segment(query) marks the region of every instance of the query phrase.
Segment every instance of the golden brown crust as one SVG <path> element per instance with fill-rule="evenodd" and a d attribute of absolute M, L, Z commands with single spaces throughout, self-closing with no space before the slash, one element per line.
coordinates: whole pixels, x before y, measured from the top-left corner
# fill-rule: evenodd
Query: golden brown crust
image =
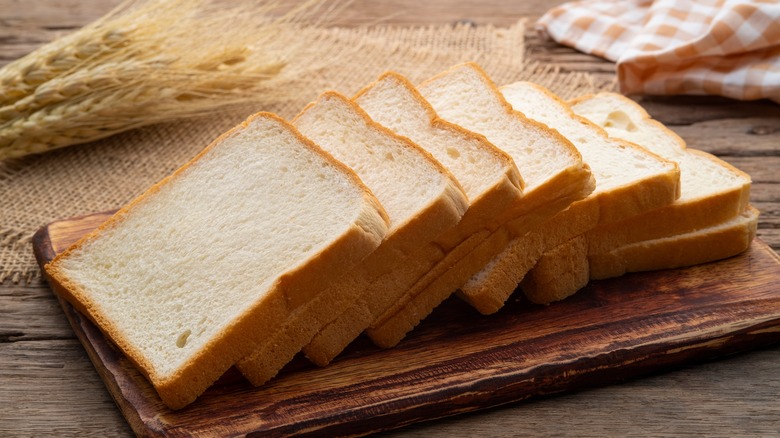
<path fill-rule="evenodd" d="M 309 103 L 292 121 L 292 125 L 305 113 L 315 106 L 317 102 L 329 99 L 335 99 L 346 105 L 363 119 L 366 124 L 388 136 L 394 138 L 405 147 L 414 150 L 416 154 L 422 155 L 427 162 L 441 174 L 448 179 L 460 190 L 463 200 L 462 210 L 465 211 L 468 207 L 467 197 L 459 183 L 453 175 L 437 160 L 427 151 L 417 145 L 406 137 L 401 136 L 384 126 L 376 122 L 361 108 L 355 103 L 345 96 L 335 91 L 326 91 L 321 94 L 316 101 Z"/>
<path fill-rule="evenodd" d="M 354 101 L 374 87 L 378 83 L 387 79 L 392 79 L 406 88 L 425 111 L 429 118 L 430 124 L 435 127 L 453 132 L 470 140 L 479 142 L 483 150 L 489 153 L 504 164 L 507 169 L 507 177 L 512 184 L 521 190 L 524 190 L 524 182 L 511 156 L 488 141 L 484 135 L 473 132 L 439 117 L 435 110 L 425 98 L 420 93 L 411 81 L 404 76 L 392 71 L 388 71 L 381 75 L 378 80 L 368 85 L 359 91 L 352 99 Z"/>
<path fill-rule="evenodd" d="M 378 346 L 394 345 L 423 318 L 460 286 L 480 270 L 506 247 L 510 237 L 522 236 L 534 226 L 548 219 L 575 201 L 583 198 L 593 191 L 594 184 L 589 167 L 583 162 L 580 154 L 568 139 L 545 125 L 527 118 L 521 112 L 515 111 L 483 70 L 475 64 L 467 62 L 466 67 L 476 71 L 498 100 L 506 112 L 527 126 L 543 132 L 572 156 L 574 163 L 561 171 L 530 193 L 526 192 L 521 203 L 511 206 L 493 220 L 495 232 L 466 256 L 454 261 L 451 253 L 442 263 L 449 267 L 443 274 L 431 280 L 431 275 L 426 276 L 415 284 L 394 306 L 374 321 L 367 333 Z M 432 82 L 463 66 L 457 66 L 427 81 Z"/>
<path fill-rule="evenodd" d="M 362 193 L 365 211 L 371 210 L 386 228 L 387 216 L 379 203 L 352 171 L 303 137 L 290 125 L 277 116 L 267 113 L 258 113 L 219 137 L 191 160 L 172 174 L 156 184 L 119 211 L 106 222 L 46 265 L 45 270 L 54 288 L 78 310 L 94 321 L 103 332 L 107 334 L 152 383 L 165 404 L 174 410 L 189 404 L 241 357 L 249 353 L 267 331 L 279 323 L 290 310 L 289 299 L 297 293 L 296 287 L 311 283 L 307 280 L 296 284 L 295 276 L 308 276 L 311 270 L 317 275 L 337 276 L 346 271 L 378 244 L 378 237 L 355 225 L 350 228 L 312 262 L 309 267 L 301 266 L 295 272 L 276 282 L 271 291 L 248 309 L 217 337 L 213 339 L 172 376 L 162 376 L 155 373 L 151 363 L 127 341 L 121 332 L 106 319 L 88 295 L 62 273 L 59 264 L 73 252 L 82 248 L 85 243 L 97 237 L 108 227 L 117 226 L 135 207 L 183 172 L 226 138 L 243 129 L 255 118 L 264 117 L 275 121 L 292 133 L 308 148 L 322 157 L 330 164 L 339 169 Z M 319 282 L 328 280 L 318 277 Z"/>
<path fill-rule="evenodd" d="M 598 228 L 588 233 L 589 254 L 605 253 L 613 249 L 636 242 L 656 239 L 671 235 L 681 234 L 727 221 L 744 211 L 749 201 L 751 181 L 749 175 L 717 157 L 702 151 L 687 148 L 685 141 L 670 129 L 650 116 L 645 109 L 627 97 L 614 93 L 599 93 L 623 102 L 639 113 L 641 122 L 665 133 L 685 153 L 702 157 L 734 174 L 736 178 L 743 180 L 743 184 L 702 198 L 675 202 L 631 217 L 615 218 L 615 220 L 603 221 Z M 598 96 L 599 95 L 589 94 L 570 101 L 571 106 Z M 641 145 L 625 142 L 630 145 L 641 148 Z"/>
<path fill-rule="evenodd" d="M 437 238 L 435 243 L 444 248 L 453 248 L 470 235 L 484 228 L 487 223 L 497 214 L 514 204 L 521 202 L 522 192 L 524 183 L 512 158 L 506 153 L 489 142 L 483 135 L 475 133 L 443 119 L 438 116 L 434 109 L 407 78 L 395 72 L 386 72 L 376 81 L 363 88 L 352 100 L 356 101 L 382 81 L 391 80 L 405 88 L 419 105 L 423 108 L 428 116 L 428 122 L 433 128 L 447 131 L 452 135 L 460 137 L 464 141 L 477 143 L 483 151 L 490 153 L 493 157 L 503 164 L 504 173 L 498 178 L 493 186 L 483 191 L 479 196 L 469 199 L 470 206 L 457 226 Z"/>
<path fill-rule="evenodd" d="M 538 191 L 525 195 L 529 202 L 538 195 L 539 203 L 532 216 L 516 219 L 513 227 L 507 226 L 501 227 L 481 242 L 472 250 L 458 258 L 452 256 L 452 251 L 442 264 L 448 267 L 442 274 L 432 279 L 430 275 L 420 280 L 392 307 L 380 317 L 375 320 L 366 332 L 377 345 L 382 347 L 393 346 L 399 341 L 438 305 L 484 267 L 495 257 L 505 249 L 511 239 L 523 235 L 550 218 L 587 194 L 590 190 L 572 195 L 567 193 L 551 199 L 540 195 Z"/>
<path fill-rule="evenodd" d="M 724 224 L 695 232 L 628 245 L 603 254 L 588 255 L 592 279 L 608 278 L 622 275 L 627 272 L 633 272 L 684 267 L 727 258 L 745 251 L 755 236 L 759 212 L 753 206 L 749 206 L 743 214 L 744 220 L 735 222 L 729 226 Z"/>
<path fill-rule="evenodd" d="M 517 199 L 520 180 L 513 162 L 508 155 L 492 146 L 483 136 L 472 133 L 435 116 L 435 112 L 425 100 L 407 80 L 401 76 L 393 73 L 386 73 L 379 80 L 391 78 L 400 82 L 412 91 L 418 102 L 425 107 L 431 122 L 435 127 L 443 128 L 472 140 L 478 141 L 484 145 L 488 145 L 493 154 L 504 162 L 508 171 L 504 178 L 485 195 L 472 202 L 471 207 L 464 218 L 468 223 L 461 222 L 453 233 L 465 234 L 461 230 L 462 226 L 472 225 L 473 230 L 469 234 L 477 231 L 482 226 L 481 219 L 486 219 L 498 210 L 505 209 L 509 201 Z M 346 321 L 361 321 L 363 328 L 371 321 L 360 317 L 361 313 L 356 309 L 352 309 L 341 316 L 339 321 L 335 321 L 323 330 L 318 335 L 304 350 L 311 359 L 320 364 L 325 364 L 347 344 L 363 330 L 357 329 L 355 325 L 350 326 Z M 359 92 L 356 98 L 367 92 L 375 84 L 371 84 Z M 481 220 L 479 226 L 474 226 L 474 219 L 467 221 L 470 215 Z M 463 239 L 459 234 L 456 239 L 458 244 Z"/>
<path fill-rule="evenodd" d="M 321 95 L 317 102 L 323 99 L 336 99 L 346 104 L 364 119 L 368 126 L 398 141 L 400 146 L 408 148 L 432 162 L 440 173 L 444 174 L 446 182 L 439 196 L 415 215 L 404 222 L 394 226 L 394 231 L 386 237 L 381 246 L 365 260 L 361 267 L 349 274 L 361 277 L 354 280 L 359 286 L 348 287 L 339 282 L 325 292 L 326 300 L 311 301 L 287 321 L 257 350 L 240 361 L 238 365 L 240 371 L 255 385 L 261 384 L 274 376 L 316 333 L 326 321 L 344 313 L 349 302 L 360 299 L 362 294 L 373 290 L 370 285 L 373 277 L 382 273 L 398 269 L 405 259 L 399 259 L 399 255 L 406 254 L 431 241 L 437 236 L 458 224 L 467 206 L 466 197 L 452 175 L 431 155 L 405 137 L 400 136 L 371 120 L 369 116 L 354 103 L 335 92 L 326 92 Z M 349 318 L 350 331 L 360 333 L 365 327 L 360 327 L 360 319 Z M 298 117 L 312 109 L 316 102 L 307 107 Z"/>
<path fill-rule="evenodd" d="M 243 358 L 239 363 L 239 370 L 255 385 L 263 384 L 272 377 L 299 351 L 315 336 L 318 330 L 310 331 L 312 327 L 322 327 L 323 322 L 342 315 L 346 310 L 347 305 L 357 300 L 372 298 L 363 296 L 368 291 L 372 291 L 370 278 L 365 282 L 358 281 L 360 285 L 358 289 L 351 288 L 334 291 L 330 288 L 324 292 L 327 296 L 324 301 L 310 302 L 296 315 L 271 332 L 274 334 L 257 349 Z M 440 228 L 456 226 L 461 214 L 451 198 L 459 193 L 450 185 L 448 190 L 404 226 L 395 230 L 364 262 L 374 265 L 383 265 L 385 271 L 399 269 L 398 263 L 394 263 L 398 254 L 407 253 L 403 248 L 419 246 L 421 242 L 429 242 L 436 234 L 434 226 Z M 366 327 L 361 325 L 359 318 L 344 318 L 354 327 L 349 330 L 355 336 L 344 342 L 348 343 Z M 353 270 L 349 275 L 371 275 L 378 269 L 364 266 L 363 269 Z M 306 334 L 295 333 L 298 330 L 305 330 Z M 366 308 L 357 302 L 359 308 Z"/>
<path fill-rule="evenodd" d="M 491 80 L 487 74 L 478 64 L 472 62 L 468 62 L 452 68 L 433 77 L 425 82 L 432 82 L 450 73 L 450 72 L 465 66 L 476 71 L 483 83 L 489 88 L 493 95 L 508 114 L 520 121 L 522 123 L 535 129 L 543 132 L 551 138 L 553 142 L 557 142 L 572 158 L 574 162 L 570 168 L 566 170 L 568 172 L 583 179 L 590 179 L 590 170 L 586 163 L 582 162 L 582 156 L 570 141 L 562 135 L 556 130 L 550 128 L 544 124 L 528 118 L 521 112 L 515 110 L 512 106 L 504 97 L 497 85 Z M 500 226 L 504 223 L 509 221 L 528 212 L 527 203 L 525 201 L 512 206 L 494 220 L 494 227 Z"/>
<path fill-rule="evenodd" d="M 586 286 L 589 280 L 589 266 L 586 251 L 587 244 L 585 235 L 580 235 L 564 243 L 555 247 L 538 260 L 537 264 L 525 277 L 520 285 L 526 297 L 532 302 L 539 304 L 547 304 L 567 298 L 580 289 Z"/>
<path fill-rule="evenodd" d="M 664 158 L 636 144 L 623 140 L 609 137 L 608 133 L 598 125 L 575 113 L 569 104 L 547 89 L 537 84 L 524 82 L 544 94 L 550 99 L 558 103 L 570 118 L 592 129 L 603 139 L 616 143 L 616 147 L 623 149 L 630 149 L 637 153 L 645 155 L 667 166 L 666 172 L 631 181 L 608 192 L 602 192 L 595 195 L 599 197 L 600 209 L 600 223 L 606 223 L 615 222 L 671 203 L 679 197 L 681 190 L 679 165 L 675 162 Z M 650 118 L 645 111 L 645 116 Z M 664 126 L 656 122 L 660 127 Z"/>
<path fill-rule="evenodd" d="M 535 242 L 546 247 L 533 246 L 529 247 L 530 241 L 534 239 L 534 232 L 522 239 L 526 240 L 523 245 L 514 245 L 495 258 L 491 270 L 476 284 L 469 284 L 459 295 L 482 313 L 491 313 L 497 311 L 527 274 L 533 274 L 537 260 L 542 260 L 544 251 L 550 250 L 601 223 L 607 223 L 670 204 L 679 196 L 680 189 L 679 178 L 679 168 L 676 164 L 625 141 L 613 140 L 620 149 L 628 148 L 651 157 L 666 165 L 668 171 L 632 181 L 608 191 L 593 193 L 584 200 L 572 205 L 580 209 L 589 206 L 593 215 L 587 228 L 574 226 L 576 223 L 585 224 L 584 218 L 572 218 L 570 212 L 575 210 L 571 207 L 539 227 L 535 232 L 562 236 L 562 239 L 548 239 Z M 582 117 L 575 114 L 567 104 L 556 95 L 545 88 L 531 83 L 524 83 L 558 103 L 568 116 L 576 122 L 592 128 L 596 134 L 605 139 L 609 138 L 606 131 Z M 548 302 L 554 300 L 555 293 L 546 297 L 529 286 L 532 295 L 528 298 L 535 302 Z M 541 273 L 534 278 L 543 278 Z M 509 265 L 516 266 L 513 270 Z M 548 262 L 548 267 L 554 265 Z"/>
<path fill-rule="evenodd" d="M 485 315 L 495 313 L 501 308 L 524 278 L 534 267 L 547 250 L 558 246 L 594 227 L 598 223 L 599 207 L 596 198 L 590 197 L 575 203 L 549 220 L 541 224 L 532 231 L 521 237 L 514 240 L 500 256 L 495 258 L 491 263 L 488 274 L 479 281 L 465 283 L 457 295 Z M 540 300 L 529 297 L 534 303 Z"/>

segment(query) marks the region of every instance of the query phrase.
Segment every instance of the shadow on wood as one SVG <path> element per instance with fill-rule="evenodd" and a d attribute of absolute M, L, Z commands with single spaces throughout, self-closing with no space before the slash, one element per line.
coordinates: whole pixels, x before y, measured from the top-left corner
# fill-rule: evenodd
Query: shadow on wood
<path fill-rule="evenodd" d="M 190 407 L 171 412 L 162 403 L 149 383 L 94 325 L 60 298 L 64 312 L 117 405 L 137 435 L 247 434 L 257 432 L 269 435 L 320 434 L 363 434 L 549 394 L 616 382 L 774 343 L 780 340 L 780 258 L 764 243 L 757 239 L 748 252 L 730 259 L 685 269 L 636 274 L 592 283 L 570 299 L 543 308 L 516 298 L 495 315 L 482 316 L 454 298 L 446 301 L 395 349 L 381 350 L 362 339 L 355 342 L 327 368 L 315 368 L 300 357 L 287 366 L 275 380 L 255 389 L 232 369 Z M 41 229 L 34 237 L 35 256 L 42 265 L 108 218 L 109 212 L 55 222 Z"/>

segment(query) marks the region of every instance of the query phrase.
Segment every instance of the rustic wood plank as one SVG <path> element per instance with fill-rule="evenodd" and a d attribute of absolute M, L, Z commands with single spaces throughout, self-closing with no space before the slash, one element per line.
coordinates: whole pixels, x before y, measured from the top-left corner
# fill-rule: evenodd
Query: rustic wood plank
<path fill-rule="evenodd" d="M 780 349 L 759 351 L 719 361 L 699 365 L 659 376 L 649 377 L 612 386 L 537 400 L 532 403 L 519 403 L 486 411 L 410 426 L 395 432 L 381 434 L 386 437 L 426 438 L 432 436 L 449 436 L 460 437 L 505 435 L 542 437 L 623 436 L 702 436 L 730 438 L 736 436 L 773 436 L 777 434 L 780 411 L 776 397 L 780 387 L 780 381 L 776 377 L 780 354 Z M 740 388 L 753 396 L 748 398 L 734 388 Z"/>
<path fill-rule="evenodd" d="M 732 156 L 763 157 L 780 157 L 780 106 L 774 105 L 778 116 L 774 117 L 764 116 L 760 117 L 730 118 L 719 118 L 696 122 L 686 125 L 675 126 L 671 128 L 686 141 L 688 147 L 703 150 L 716 155 L 726 157 L 727 162 Z M 774 175 L 774 180 L 778 179 L 777 171 Z"/>
<path fill-rule="evenodd" d="M 92 21 L 108 12 L 121 2 L 121 0 L 66 0 L 30 2 L 26 0 L 4 0 L 0 24 L 6 26 L 48 28 L 50 29 L 80 27 L 87 23 Z"/>
<path fill-rule="evenodd" d="M 0 345 L 7 342 L 54 339 L 76 339 L 63 314 L 61 308 L 47 285 L 39 283 L 35 286 L 23 287 L 0 287 L 0 319 L 2 323 L 0 327 Z"/>
<path fill-rule="evenodd" d="M 641 435 L 772 436 L 780 429 L 780 404 L 777 400 L 780 351 L 776 348 L 631 383 L 492 410 L 480 414 L 461 416 L 409 428 L 392 435 L 433 436 L 515 435 L 552 436 Z M 21 285 L 0 285 L 0 309 L 22 309 L 0 315 L 0 333 L 23 333 L 22 337 L 0 338 L 0 407 L 0 436 L 127 436 L 131 434 L 84 354 L 60 312 L 58 322 L 44 321 L 54 302 Z M 777 156 L 773 134 L 741 135 L 756 126 L 742 125 L 745 118 L 777 120 L 779 106 L 765 102 L 736 102 L 726 99 L 698 97 L 644 97 L 641 103 L 656 117 L 705 150 L 724 155 Z M 120 0 L 0 0 L 0 65 L 27 53 L 40 44 L 100 16 Z M 429 2 L 354 0 L 350 17 L 341 20 L 349 25 L 385 19 L 387 23 L 448 23 L 468 17 L 478 24 L 490 22 L 509 24 L 517 19 L 512 8 L 523 8 L 532 19 L 562 0 L 511 2 L 458 1 L 456 10 L 441 0 Z M 538 38 L 530 28 L 527 37 L 529 59 L 562 64 L 565 70 L 590 72 L 603 81 L 612 80 L 614 65 Z M 759 235 L 780 251 L 780 231 L 777 227 L 780 176 L 753 185 L 752 198 L 762 212 Z M 65 374 L 58 368 L 29 366 L 29 375 L 20 381 L 15 375 L 3 374 L 9 358 L 24 354 L 27 348 L 55 357 L 62 356 L 73 366 Z M 760 161 L 747 161 L 743 165 L 760 167 Z M 31 318 L 29 330 L 25 326 L 23 318 Z M 36 316 L 35 306 L 40 306 L 41 317 Z M 396 14 L 398 4 L 406 9 Z"/>
<path fill-rule="evenodd" d="M 416 25 L 443 24 L 466 22 L 478 25 L 490 24 L 500 26 L 507 26 L 515 23 L 522 18 L 539 16 L 555 4 L 563 1 L 528 0 L 517 2 L 509 2 L 501 0 L 467 0 L 431 1 L 422 2 L 415 0 L 354 0 L 333 20 L 332 24 L 350 26 L 374 23 Z"/>
<path fill-rule="evenodd" d="M 117 409 L 91 364 L 79 342 L 75 339 L 0 342 L 0 407 L 0 436 L 130 436 L 130 430 Z"/>
<path fill-rule="evenodd" d="M 758 204 L 763 203 L 775 203 L 780 202 L 780 194 L 777 182 L 771 182 L 767 183 L 753 183 L 751 187 L 751 200 Z M 780 210 L 778 210 L 776 206 L 766 205 L 766 207 L 762 206 L 758 207 L 762 214 L 768 217 L 770 216 L 774 218 L 774 220 L 780 220 Z"/>
<path fill-rule="evenodd" d="M 638 274 L 591 284 L 574 297 L 550 307 L 531 306 L 523 300 L 515 300 L 495 315 L 483 317 L 458 300 L 450 300 L 425 321 L 397 348 L 386 350 L 358 343 L 327 368 L 317 369 L 303 361 L 292 362 L 276 379 L 263 387 L 251 388 L 236 372 L 229 372 L 190 407 L 174 412 L 166 409 L 144 377 L 107 341 L 96 327 L 61 299 L 62 308 L 95 366 L 134 431 L 140 434 L 240 434 L 258 432 L 275 435 L 306 434 L 362 434 L 534 397 L 608 383 L 776 342 L 780 331 L 780 297 L 774 292 L 780 283 L 780 257 L 762 243 L 756 241 L 747 253 L 721 262 L 684 269 Z M 73 219 L 44 228 L 35 235 L 36 254 L 42 265 L 54 255 L 57 240 L 73 241 L 81 233 L 105 221 L 105 215 Z"/>
<path fill-rule="evenodd" d="M 757 117 L 762 118 L 772 118 L 776 122 L 780 115 L 780 107 L 776 104 L 766 100 L 741 102 L 717 96 L 634 96 L 644 108 L 657 120 L 674 127 L 685 125 L 715 120 L 751 118 Z"/>

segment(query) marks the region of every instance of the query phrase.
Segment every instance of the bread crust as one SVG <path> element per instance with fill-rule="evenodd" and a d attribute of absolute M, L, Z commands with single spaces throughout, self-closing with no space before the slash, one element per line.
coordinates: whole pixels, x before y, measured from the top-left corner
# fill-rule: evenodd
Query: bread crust
<path fill-rule="evenodd" d="M 375 252 L 368 256 L 359 267 L 348 274 L 347 278 L 338 280 L 315 300 L 311 300 L 297 312 L 293 313 L 261 346 L 238 362 L 237 367 L 254 385 L 261 385 L 270 379 L 304 347 L 321 328 L 346 311 L 350 304 L 364 300 L 366 291 L 371 291 L 373 281 L 376 277 L 398 269 L 405 261 L 405 256 L 458 224 L 469 205 L 464 192 L 450 172 L 429 153 L 408 139 L 397 134 L 372 120 L 358 105 L 333 91 L 322 94 L 316 102 L 308 105 L 294 121 L 310 110 L 322 99 L 336 99 L 349 106 L 351 110 L 360 115 L 368 126 L 397 141 L 399 145 L 428 160 L 443 177 L 444 185 L 436 198 L 410 218 L 396 225 Z M 350 318 L 349 322 L 360 328 L 358 333 L 363 330 L 358 319 Z"/>
<path fill-rule="evenodd" d="M 736 184 L 729 188 L 694 198 L 686 198 L 660 208 L 616 222 L 604 224 L 587 233 L 589 248 L 580 257 L 588 260 L 589 269 L 598 279 L 621 275 L 626 272 L 686 266 L 718 259 L 733 255 L 746 249 L 752 237 L 744 238 L 745 232 L 750 233 L 750 223 L 743 222 L 744 227 L 734 226 L 729 229 L 706 233 L 709 228 L 718 229 L 741 213 L 749 214 L 748 206 L 750 182 L 749 176 L 725 162 L 707 153 L 687 148 L 684 141 L 661 123 L 652 119 L 643 108 L 623 96 L 607 93 L 612 98 L 623 102 L 640 115 L 640 122 L 664 133 L 677 145 L 680 151 L 710 161 L 731 173 L 737 181 L 742 180 L 742 184 Z M 550 290 L 566 290 L 569 272 L 563 272 L 558 283 L 543 286 L 533 281 L 523 282 L 526 294 L 536 294 L 543 300 L 552 301 L 573 294 L 579 288 L 569 288 L 566 294 L 552 294 Z M 574 100 L 575 103 L 590 99 L 591 95 Z M 691 233 L 695 230 L 703 230 L 699 233 Z"/>
<path fill-rule="evenodd" d="M 498 310 L 514 291 L 527 274 L 531 274 L 537 261 L 541 260 L 545 251 L 550 250 L 567 241 L 600 225 L 614 222 L 671 204 L 680 194 L 680 172 L 677 164 L 623 140 L 609 139 L 617 151 L 629 149 L 665 165 L 666 171 L 638 178 L 606 191 L 598 191 L 598 180 L 596 191 L 583 200 L 573 205 L 584 212 L 587 206 L 591 217 L 572 217 L 570 208 L 530 233 L 526 237 L 510 243 L 508 248 L 495 258 L 490 268 L 479 274 L 479 280 L 471 280 L 463 286 L 459 295 L 482 313 L 492 313 Z M 586 126 L 603 139 L 608 139 L 608 133 L 582 116 L 576 115 L 565 102 L 547 89 L 538 85 L 525 82 L 524 86 L 531 87 L 559 105 L 573 121 Z M 525 288 L 526 295 L 532 302 L 547 303 L 554 297 L 562 294 L 562 287 L 553 294 L 536 293 L 530 288 Z M 535 238 L 534 233 L 559 236 L 559 239 L 545 239 Z M 543 278 L 540 273 L 536 278 Z M 579 280 L 570 284 L 583 282 Z M 552 262 L 547 266 L 555 266 Z"/>
<path fill-rule="evenodd" d="M 590 274 L 588 259 L 585 255 L 587 244 L 586 236 L 581 234 L 562 244 L 555 247 L 547 252 L 528 273 L 520 284 L 525 295 L 533 302 L 539 304 L 547 304 L 564 299 L 571 295 L 573 291 L 579 290 L 589 284 Z"/>
<path fill-rule="evenodd" d="M 721 224 L 698 231 L 647 241 L 639 242 L 615 249 L 607 253 L 588 255 L 591 279 L 603 279 L 619 276 L 629 272 L 637 272 L 664 269 L 671 269 L 705 263 L 734 256 L 747 250 L 756 234 L 759 211 L 749 205 L 737 220 L 732 219 Z"/>
<path fill-rule="evenodd" d="M 389 72 L 380 77 L 380 81 L 389 78 L 402 83 L 412 92 L 418 102 L 425 108 L 432 125 L 484 143 L 490 146 L 491 152 L 502 160 L 509 172 L 504 174 L 497 184 L 477 199 L 472 199 L 472 205 L 458 226 L 436 240 L 436 244 L 443 248 L 454 250 L 459 246 L 458 250 L 449 255 L 464 253 L 473 249 L 478 242 L 475 238 L 480 235 L 487 237 L 487 230 L 496 215 L 500 214 L 510 206 L 518 206 L 524 202 L 518 195 L 519 175 L 510 156 L 489 143 L 485 137 L 467 130 L 438 117 L 433 109 L 408 80 L 395 73 Z M 307 356 L 317 364 L 324 365 L 382 314 L 404 301 L 383 296 L 381 299 L 373 302 L 372 310 L 368 313 L 355 308 L 347 311 L 340 317 L 341 321 L 330 324 L 321 331 L 304 350 Z M 437 263 L 432 260 L 427 267 L 417 272 L 415 278 L 422 276 L 428 278 L 446 268 L 446 263 Z M 367 92 L 376 84 L 372 84 L 358 92 L 356 99 Z M 359 321 L 359 325 L 351 326 L 346 321 Z"/>
<path fill-rule="evenodd" d="M 452 240 L 445 248 L 449 249 L 448 254 L 427 272 L 397 300 L 372 321 L 366 332 L 380 347 L 394 344 L 399 337 L 398 330 L 393 330 L 392 342 L 383 342 L 382 326 L 394 315 L 404 311 L 404 307 L 408 307 L 408 315 L 412 315 L 403 326 L 410 329 L 474 273 L 465 270 L 491 258 L 488 254 L 497 254 L 507 243 L 511 235 L 510 229 L 506 227 L 506 222 L 534 211 L 533 206 L 544 204 L 542 216 L 547 217 L 565 208 L 572 202 L 582 198 L 593 190 L 593 182 L 588 166 L 582 163 L 580 154 L 569 141 L 556 132 L 539 123 L 531 121 L 521 114 L 513 110 L 484 72 L 476 64 L 470 63 L 466 67 L 475 69 L 501 103 L 504 110 L 519 120 L 547 133 L 556 141 L 574 158 L 574 163 L 544 184 L 550 191 L 552 202 L 545 196 L 539 195 L 530 199 L 525 194 L 522 201 L 505 207 L 503 212 L 483 223 L 481 232 L 473 233 L 471 238 L 452 248 Z M 358 333 L 352 331 L 347 333 L 343 326 L 334 324 L 325 328 L 331 332 L 319 334 L 304 350 L 308 357 L 319 364 L 327 363 L 340 348 L 333 348 L 341 333 L 342 350 Z M 456 266 L 458 262 L 478 248 L 476 253 L 469 255 L 470 261 L 467 268 Z M 526 223 L 537 223 L 533 219 L 527 218 Z M 425 289 L 433 281 L 432 291 Z M 448 74 L 450 69 L 432 79 Z M 522 228 L 516 221 L 515 228 Z M 410 322 L 419 317 L 415 323 Z M 452 69 L 463 68 L 457 66 Z"/>
<path fill-rule="evenodd" d="M 511 156 L 488 141 L 484 135 L 473 132 L 439 117 L 432 106 L 424 98 L 409 80 L 400 74 L 393 72 L 385 72 L 379 79 L 360 90 L 352 100 L 357 101 L 379 83 L 384 80 L 392 80 L 397 82 L 407 89 L 420 106 L 425 109 L 430 124 L 433 128 L 448 131 L 452 134 L 480 143 L 483 150 L 489 152 L 494 158 L 503 163 L 503 173 L 497 176 L 495 183 L 477 197 L 469 199 L 470 205 L 457 227 L 453 228 L 436 239 L 436 244 L 443 248 L 453 248 L 470 236 L 490 223 L 494 216 L 507 209 L 507 205 L 520 204 L 525 184 Z"/>
<path fill-rule="evenodd" d="M 106 222 L 65 251 L 45 266 L 44 271 L 53 288 L 79 311 L 91 320 L 106 334 L 152 383 L 164 403 L 171 409 L 179 409 L 192 402 L 240 358 L 250 352 L 261 340 L 264 332 L 277 325 L 299 300 L 302 289 L 316 282 L 304 276 L 336 276 L 347 270 L 378 245 L 387 227 L 388 218 L 380 204 L 355 174 L 348 168 L 298 133 L 292 126 L 277 116 L 269 113 L 258 113 L 217 138 L 202 151 L 172 174 L 159 182 L 121 209 Z M 220 335 L 212 339 L 181 368 L 167 377 L 156 373 L 150 361 L 130 343 L 121 331 L 105 318 L 96 304 L 82 288 L 67 278 L 59 267 L 60 263 L 91 240 L 97 238 L 108 228 L 117 226 L 141 203 L 175 179 L 227 138 L 247 128 L 252 121 L 262 117 L 277 123 L 296 137 L 304 147 L 319 155 L 330 165 L 336 167 L 359 191 L 364 208 L 357 219 L 364 223 L 353 223 L 329 247 L 278 279 L 271 287 L 270 292 L 254 303 L 231 323 Z"/>
<path fill-rule="evenodd" d="M 512 238 L 523 236 L 534 227 L 591 193 L 594 188 L 594 182 L 587 164 L 583 163 L 581 155 L 571 142 L 555 130 L 528 118 L 520 112 L 514 110 L 484 71 L 474 63 L 468 63 L 439 74 L 425 83 L 432 82 L 448 74 L 455 69 L 466 67 L 475 70 L 494 95 L 505 111 L 525 125 L 544 132 L 554 142 L 562 146 L 574 160 L 573 164 L 557 173 L 532 191 L 524 194 L 523 202 L 510 206 L 488 224 L 488 229 L 496 230 L 471 251 L 456 258 L 452 252 L 439 265 L 447 267 L 428 274 L 422 278 L 397 302 L 374 321 L 366 332 L 377 345 L 387 348 L 396 344 L 440 303 L 481 269 L 503 250 Z"/>
<path fill-rule="evenodd" d="M 524 236 L 514 239 L 501 254 L 493 259 L 489 266 L 485 267 L 480 274 L 481 278 L 477 281 L 473 278 L 463 285 L 457 295 L 481 313 L 487 315 L 497 312 L 501 308 L 528 273 L 532 271 L 547 250 L 561 245 L 593 228 L 599 221 L 599 205 L 592 197 L 574 203 L 569 207 Z M 546 298 L 525 294 L 534 303 L 547 303 Z"/>

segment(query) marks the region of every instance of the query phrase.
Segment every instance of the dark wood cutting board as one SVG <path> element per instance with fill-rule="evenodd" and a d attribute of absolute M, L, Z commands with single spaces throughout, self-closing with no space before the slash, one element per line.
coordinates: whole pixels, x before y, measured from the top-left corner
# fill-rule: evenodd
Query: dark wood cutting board
<path fill-rule="evenodd" d="M 516 298 L 494 316 L 481 316 L 457 299 L 449 299 L 395 349 L 380 350 L 361 337 L 328 368 L 316 368 L 299 357 L 264 387 L 254 388 L 232 369 L 191 406 L 176 412 L 165 409 L 151 386 L 95 326 L 60 298 L 64 312 L 119 408 L 138 435 L 219 435 L 364 434 L 544 395 L 616 382 L 766 345 L 780 341 L 780 256 L 758 239 L 748 252 L 734 258 L 690 268 L 629 275 L 613 280 L 594 282 L 568 300 L 544 308 Z M 36 255 L 41 266 L 111 215 L 106 213 L 55 222 L 41 229 L 33 239 Z"/>

